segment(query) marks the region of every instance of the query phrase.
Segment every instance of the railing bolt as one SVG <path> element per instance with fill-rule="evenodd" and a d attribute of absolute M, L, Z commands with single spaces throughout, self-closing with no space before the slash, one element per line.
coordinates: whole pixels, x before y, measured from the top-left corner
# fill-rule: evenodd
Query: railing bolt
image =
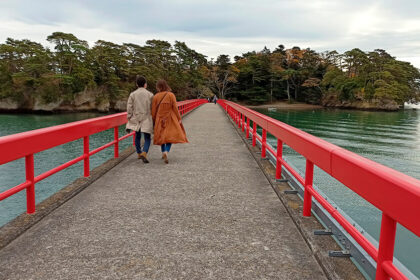
<path fill-rule="evenodd" d="M 345 250 L 343 251 L 328 251 L 329 257 L 351 257 L 351 253 L 350 255 L 349 251 Z"/>
<path fill-rule="evenodd" d="M 316 230 L 313 232 L 315 236 L 316 235 L 333 235 L 333 231 L 332 233 L 331 229 L 325 229 L 323 230 Z"/>
<path fill-rule="evenodd" d="M 284 192 L 282 193 L 287 194 L 296 194 L 299 192 L 296 190 L 284 190 Z"/>

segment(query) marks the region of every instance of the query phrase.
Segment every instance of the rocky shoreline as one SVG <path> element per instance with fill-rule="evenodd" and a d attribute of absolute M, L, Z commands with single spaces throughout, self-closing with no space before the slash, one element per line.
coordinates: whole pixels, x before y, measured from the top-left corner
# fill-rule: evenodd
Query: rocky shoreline
<path fill-rule="evenodd" d="M 269 109 L 274 108 L 280 110 L 309 110 L 326 108 L 339 109 L 365 110 L 368 111 L 397 111 L 403 108 L 399 105 L 393 102 L 382 102 L 375 100 L 370 101 L 372 102 L 360 101 L 352 101 L 354 102 L 335 100 L 330 100 L 326 101 L 322 101 L 322 105 L 318 105 L 302 103 L 289 103 L 286 101 L 281 102 L 277 102 L 270 104 L 255 105 L 251 105 L 241 104 L 251 109 Z"/>
<path fill-rule="evenodd" d="M 347 100 L 343 101 L 338 99 L 336 95 L 326 95 L 321 101 L 322 106 L 327 108 L 350 109 L 364 110 L 381 111 L 397 111 L 403 108 L 403 106 L 398 104 L 394 100 L 380 99 L 373 99 L 369 101 L 357 99 L 351 101 Z"/>
<path fill-rule="evenodd" d="M 127 98 L 111 101 L 105 99 L 101 99 L 99 91 L 84 91 L 75 95 L 75 98 L 71 101 L 66 101 L 61 99 L 55 102 L 45 103 L 41 97 L 27 97 L 20 101 L 15 100 L 11 98 L 6 98 L 0 99 L 0 113 L 58 113 L 81 112 L 98 112 L 102 113 L 115 112 L 122 112 L 126 111 L 127 102 Z M 333 95 L 324 97 L 320 105 L 300 103 L 289 103 L 285 101 L 281 101 L 270 104 L 254 105 L 241 104 L 252 109 L 263 109 L 274 108 L 282 110 L 301 110 L 327 108 L 348 109 L 382 111 L 397 111 L 403 107 L 393 101 L 381 100 L 361 101 L 363 100 L 345 101 L 341 101 Z"/>
<path fill-rule="evenodd" d="M 275 108 L 281 110 L 303 110 L 316 109 L 320 109 L 324 107 L 320 105 L 309 104 L 303 103 L 289 103 L 286 101 L 280 101 L 282 102 L 277 102 L 269 104 L 256 105 L 252 105 L 240 104 L 247 107 L 251 109 L 264 109 Z"/>
<path fill-rule="evenodd" d="M 75 95 L 74 99 L 70 101 L 60 99 L 54 102 L 47 103 L 42 100 L 42 98 L 37 96 L 33 97 L 25 97 L 20 100 L 16 100 L 12 98 L 6 98 L 0 99 L 0 112 L 21 113 L 57 113 L 80 112 L 99 112 L 103 113 L 112 112 L 121 112 L 126 111 L 127 102 L 127 98 L 121 99 L 113 102 L 105 99 L 100 98 L 100 94 L 96 91 L 84 91 Z"/>

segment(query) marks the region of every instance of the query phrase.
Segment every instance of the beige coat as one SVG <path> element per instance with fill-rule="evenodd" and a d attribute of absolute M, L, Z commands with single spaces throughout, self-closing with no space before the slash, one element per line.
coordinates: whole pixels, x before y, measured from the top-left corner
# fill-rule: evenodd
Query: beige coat
<path fill-rule="evenodd" d="M 130 94 L 127 104 L 127 116 L 128 120 L 126 128 L 136 131 L 140 131 L 146 133 L 152 133 L 153 129 L 153 122 L 151 112 L 151 107 L 153 96 L 153 94 L 144 88 L 142 87 L 136 90 Z"/>
<path fill-rule="evenodd" d="M 157 93 L 153 99 L 152 108 L 152 115 L 155 122 L 154 133 L 154 138 L 153 143 L 156 145 L 160 145 L 168 143 L 188 143 L 184 127 L 180 121 L 181 119 L 178 109 L 175 95 L 170 92 L 161 92 Z"/>

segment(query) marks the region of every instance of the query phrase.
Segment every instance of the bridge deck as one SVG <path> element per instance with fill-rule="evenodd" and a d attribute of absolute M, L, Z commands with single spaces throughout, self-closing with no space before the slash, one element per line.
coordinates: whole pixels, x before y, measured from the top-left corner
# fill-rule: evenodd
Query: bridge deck
<path fill-rule="evenodd" d="M 0 279 L 219 279 L 326 279 L 308 247 L 247 148 L 219 107 L 212 104 L 205 104 L 186 117 L 184 121 L 190 144 L 174 145 L 169 157 L 171 163 L 167 166 L 161 161 L 159 148 L 152 145 L 150 156 L 151 164 L 145 165 L 133 155 L 126 159 L 83 191 L 50 214 L 6 247 L 0 251 Z"/>

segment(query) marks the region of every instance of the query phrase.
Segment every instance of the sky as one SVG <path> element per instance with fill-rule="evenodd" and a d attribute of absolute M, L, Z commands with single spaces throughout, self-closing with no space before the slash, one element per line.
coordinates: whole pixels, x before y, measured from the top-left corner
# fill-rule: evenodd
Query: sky
<path fill-rule="evenodd" d="M 161 39 L 172 43 L 176 40 L 185 42 L 189 47 L 213 59 L 220 54 L 227 54 L 232 57 L 250 51 L 260 51 L 265 46 L 272 50 L 282 43 L 287 49 L 296 46 L 313 49 L 317 51 L 334 50 L 342 52 L 358 47 L 365 52 L 380 48 L 401 60 L 408 61 L 420 69 L 420 0 L 281 0 L 195 0 L 180 0 L 176 1 L 164 0 L 70 0 L 36 0 L 0 0 L 0 42 L 4 42 L 8 37 L 16 39 L 29 39 L 47 45 L 46 37 L 56 31 L 72 33 L 80 39 L 88 41 L 91 46 L 99 39 L 119 43 L 133 43 L 143 45 L 148 39 Z"/>

